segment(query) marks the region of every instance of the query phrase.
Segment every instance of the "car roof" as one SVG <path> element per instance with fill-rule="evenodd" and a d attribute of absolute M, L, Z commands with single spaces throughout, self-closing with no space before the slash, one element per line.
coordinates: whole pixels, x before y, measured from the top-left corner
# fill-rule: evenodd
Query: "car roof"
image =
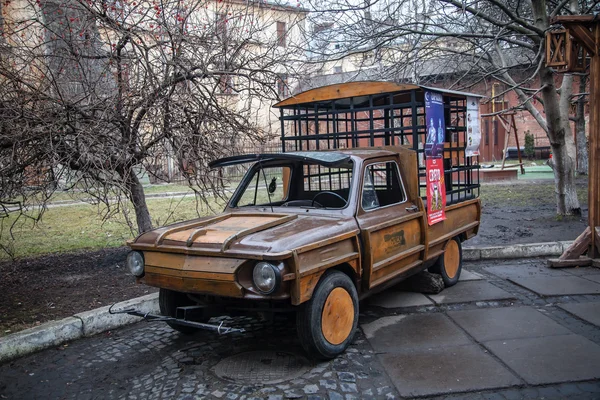
<path fill-rule="evenodd" d="M 306 151 L 279 153 L 246 154 L 222 158 L 209 163 L 209 167 L 213 168 L 230 166 L 244 163 L 280 160 L 302 161 L 311 164 L 318 164 L 330 167 L 342 166 L 349 163 L 352 157 L 367 159 L 375 157 L 395 155 L 396 153 L 392 151 L 374 148 L 357 148 L 353 149 L 324 150 L 318 151 Z"/>

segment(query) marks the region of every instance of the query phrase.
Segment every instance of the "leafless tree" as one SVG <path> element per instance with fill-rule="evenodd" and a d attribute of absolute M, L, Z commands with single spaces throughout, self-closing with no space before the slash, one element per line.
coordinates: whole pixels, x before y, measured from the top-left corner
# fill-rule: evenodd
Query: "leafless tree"
<path fill-rule="evenodd" d="M 139 176 L 142 170 L 153 173 L 157 160 L 172 156 L 177 168 L 203 200 L 209 192 L 220 191 L 223 183 L 206 168 L 209 161 L 232 152 L 239 142 L 265 139 L 269 132 L 256 122 L 255 111 L 268 106 L 278 97 L 277 88 L 283 76 L 296 74 L 297 48 L 285 35 L 292 30 L 302 28 L 303 12 L 296 12 L 282 33 L 276 30 L 278 8 L 260 2 L 159 0 L 15 0 L 3 9 L 4 20 L 0 51 L 0 206 L 5 217 L 12 212 L 27 214 L 25 205 L 35 203 L 41 211 L 59 182 L 85 192 L 106 205 L 111 212 L 123 211 L 132 203 L 139 233 L 151 229 L 152 222 Z"/>
<path fill-rule="evenodd" d="M 442 84 L 448 88 L 466 89 L 489 84 L 492 79 L 504 84 L 505 89 L 496 95 L 501 96 L 509 91 L 515 91 L 520 103 L 513 108 L 524 108 L 529 112 L 548 136 L 553 151 L 557 213 L 563 215 L 581 213 L 575 188 L 576 148 L 569 118 L 579 121 L 579 129 L 585 123 L 582 107 L 576 116 L 570 115 L 571 104 L 578 98 L 583 101 L 583 96 L 573 91 L 574 79 L 572 73 L 559 77 L 555 71 L 545 65 L 544 40 L 550 17 L 561 14 L 589 13 L 592 2 L 573 0 L 431 0 L 373 1 L 335 0 L 326 4 L 313 0 L 313 23 L 319 26 L 331 22 L 321 40 L 313 40 L 314 63 L 348 58 L 368 60 L 368 64 L 360 64 L 362 68 L 369 67 L 378 78 L 427 84 Z M 587 154 L 584 135 L 578 135 L 580 164 L 586 164 Z M 544 105 L 542 113 L 533 105 L 536 101 Z M 583 84 L 578 91 L 585 92 Z"/>

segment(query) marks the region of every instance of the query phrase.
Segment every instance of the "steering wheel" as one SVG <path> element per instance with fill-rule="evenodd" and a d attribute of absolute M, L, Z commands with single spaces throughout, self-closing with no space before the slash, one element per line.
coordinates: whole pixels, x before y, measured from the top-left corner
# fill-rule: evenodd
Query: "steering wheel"
<path fill-rule="evenodd" d="M 320 205 L 322 208 L 323 206 L 317 202 L 316 201 L 316 200 L 319 196 L 327 194 L 327 195 L 331 195 L 338 198 L 339 199 L 344 203 L 344 207 L 346 205 L 348 201 L 342 197 L 342 196 L 337 193 L 330 191 L 321 191 L 316 194 L 313 198 L 311 203 L 311 207 L 315 207 L 314 206 L 315 203 Z"/>

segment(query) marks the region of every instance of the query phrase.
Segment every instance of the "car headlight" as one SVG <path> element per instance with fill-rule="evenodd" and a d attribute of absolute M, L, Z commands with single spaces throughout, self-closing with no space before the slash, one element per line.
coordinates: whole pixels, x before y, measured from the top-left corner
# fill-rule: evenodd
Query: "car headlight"
<path fill-rule="evenodd" d="M 137 251 L 130 251 L 127 257 L 127 265 L 131 274 L 137 277 L 140 277 L 144 275 L 144 258 L 142 253 Z"/>
<path fill-rule="evenodd" d="M 275 266 L 271 264 L 264 262 L 258 262 L 254 268 L 253 273 L 253 281 L 256 288 L 263 294 L 270 294 L 277 290 L 281 280 L 281 275 L 279 269 Z"/>

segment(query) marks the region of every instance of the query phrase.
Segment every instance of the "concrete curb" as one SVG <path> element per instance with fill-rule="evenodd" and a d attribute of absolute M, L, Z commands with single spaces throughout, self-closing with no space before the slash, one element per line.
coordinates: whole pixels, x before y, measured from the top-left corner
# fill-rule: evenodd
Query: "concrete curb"
<path fill-rule="evenodd" d="M 463 248 L 463 260 L 472 261 L 490 259 L 503 259 L 526 258 L 548 256 L 559 256 L 574 242 L 570 241 L 561 241 L 557 242 L 537 243 L 490 247 L 467 247 Z"/>
<path fill-rule="evenodd" d="M 83 312 L 61 320 L 48 322 L 36 327 L 12 334 L 0 339 L 0 363 L 4 362 L 76 339 L 93 335 L 133 323 L 138 322 L 141 318 L 122 314 L 112 315 L 108 313 L 109 306 Z M 573 242 L 566 241 L 560 242 L 538 243 L 491 247 L 463 247 L 463 259 L 471 261 L 491 259 L 503 259 L 524 258 L 560 255 Z M 158 292 L 141 297 L 122 302 L 115 305 L 114 310 L 120 310 L 134 308 L 138 311 L 159 314 L 158 297 Z"/>
<path fill-rule="evenodd" d="M 108 313 L 109 306 L 84 312 L 61 320 L 54 321 L 0 338 L 0 363 L 20 357 L 70 341 L 102 332 L 139 321 L 141 318 L 122 314 L 112 315 Z M 158 300 L 158 293 L 152 294 L 129 300 L 116 304 L 113 310 L 121 310 L 133 307 L 143 312 L 159 313 Z"/>

